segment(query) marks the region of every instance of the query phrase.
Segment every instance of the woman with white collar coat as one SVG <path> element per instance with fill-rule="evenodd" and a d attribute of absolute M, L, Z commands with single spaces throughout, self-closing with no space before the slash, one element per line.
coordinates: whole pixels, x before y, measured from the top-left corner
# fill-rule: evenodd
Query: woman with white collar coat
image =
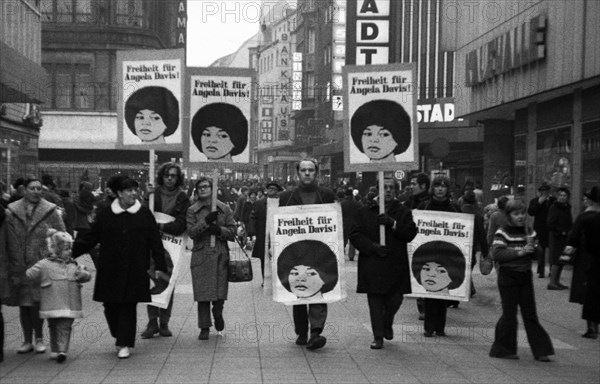
<path fill-rule="evenodd" d="M 149 276 L 146 274 L 150 266 L 150 256 L 154 260 L 157 273 L 166 272 L 167 270 L 162 242 L 158 227 L 152 212 L 137 200 L 138 182 L 125 176 L 118 176 L 111 179 L 108 186 L 117 196 L 108 209 L 100 210 L 89 232 L 77 237 L 73 249 L 73 257 L 77 257 L 91 250 L 96 244 L 100 243 L 100 254 L 96 265 L 97 269 L 93 299 L 104 304 L 106 317 L 111 334 L 115 339 L 119 358 L 129 358 L 130 348 L 134 347 L 136 332 L 136 311 L 137 303 L 151 301 Z"/>

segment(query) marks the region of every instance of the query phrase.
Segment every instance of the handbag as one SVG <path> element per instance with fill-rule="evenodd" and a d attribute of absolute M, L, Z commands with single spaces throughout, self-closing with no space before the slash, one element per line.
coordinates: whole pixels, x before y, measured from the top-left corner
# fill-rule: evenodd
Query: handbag
<path fill-rule="evenodd" d="M 490 254 L 485 255 L 481 254 L 479 264 L 479 268 L 482 275 L 486 275 L 490 274 L 492 270 L 494 265 L 493 260 Z"/>
<path fill-rule="evenodd" d="M 228 282 L 247 282 L 252 281 L 253 277 L 252 266 L 250 257 L 246 253 L 243 246 L 237 240 L 239 252 L 235 252 L 235 256 L 230 255 L 230 259 L 228 263 Z"/>

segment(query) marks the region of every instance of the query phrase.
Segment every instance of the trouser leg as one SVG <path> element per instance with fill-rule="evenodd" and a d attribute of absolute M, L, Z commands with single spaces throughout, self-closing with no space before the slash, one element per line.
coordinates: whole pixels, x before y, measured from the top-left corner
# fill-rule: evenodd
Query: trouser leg
<path fill-rule="evenodd" d="M 213 325 L 212 324 L 210 313 L 210 302 L 208 301 L 204 301 L 202 302 L 198 302 L 198 326 L 200 329 L 209 328 Z"/>
<path fill-rule="evenodd" d="M 72 326 L 74 319 L 68 318 L 51 319 L 54 320 L 55 336 L 54 345 L 57 349 L 52 352 L 68 352 L 71 336 Z"/>
<path fill-rule="evenodd" d="M 105 315 L 111 334 L 116 340 L 115 345 L 122 347 L 134 347 L 136 327 L 137 315 L 136 311 L 137 303 L 104 303 L 105 309 Z"/>
<path fill-rule="evenodd" d="M 308 309 L 307 305 L 294 305 L 292 309 L 293 314 L 293 318 L 295 329 L 296 335 L 306 335 L 308 332 Z"/>
<path fill-rule="evenodd" d="M 521 313 L 524 322 L 524 326 L 531 349 L 534 356 L 546 356 L 554 354 L 553 346 L 549 335 L 539 322 L 538 316 L 537 315 L 533 284 L 530 277 L 529 281 L 522 285 L 518 299 Z"/>
<path fill-rule="evenodd" d="M 51 352 L 55 353 L 59 352 L 57 341 L 57 320 L 59 320 L 55 318 L 52 318 L 48 319 L 48 325 L 50 341 L 50 348 Z"/>
<path fill-rule="evenodd" d="M 117 305 L 109 303 L 104 303 L 104 313 L 109 329 L 110 333 L 113 338 L 117 338 L 118 320 L 118 312 Z"/>
<path fill-rule="evenodd" d="M 155 321 L 158 319 L 160 311 L 160 308 L 157 307 L 152 305 L 147 305 L 147 312 L 149 321 Z"/>
<path fill-rule="evenodd" d="M 38 302 L 31 306 L 31 316 L 35 338 L 38 339 L 43 339 L 43 329 L 44 319 L 40 318 L 39 314 L 40 308 L 40 303 Z"/>
<path fill-rule="evenodd" d="M 325 325 L 326 320 L 328 311 L 327 304 L 309 304 L 308 309 L 308 321 L 309 319 L 311 333 L 316 333 L 320 334 L 323 330 Z"/>
<path fill-rule="evenodd" d="M 137 303 L 124 303 L 120 305 L 118 319 L 117 345 L 125 347 L 134 347 L 135 343 L 135 337 L 137 326 L 136 322 L 137 320 L 137 310 L 136 312 Z"/>
<path fill-rule="evenodd" d="M 396 292 L 385 296 L 385 303 L 383 323 L 385 329 L 391 330 L 393 328 L 393 324 L 394 318 L 400 307 L 403 301 L 403 294 L 399 292 Z"/>
<path fill-rule="evenodd" d="M 158 315 L 160 322 L 161 325 L 167 325 L 169 322 L 171 317 L 174 300 L 175 293 L 174 291 L 171 295 L 167 308 L 163 309 L 161 308 L 157 308 L 158 310 Z"/>
<path fill-rule="evenodd" d="M 375 338 L 382 337 L 384 336 L 384 318 L 385 298 L 383 295 L 375 294 L 367 294 L 368 304 L 372 330 L 373 334 Z"/>
<path fill-rule="evenodd" d="M 495 338 L 490 353 L 491 356 L 500 357 L 517 353 L 517 332 L 518 328 L 517 315 L 518 298 L 520 294 L 518 286 L 511 286 L 499 285 L 499 291 L 501 299 L 502 310 L 502 314 L 496 325 L 495 332 Z"/>
<path fill-rule="evenodd" d="M 424 328 L 426 332 L 444 332 L 445 324 L 446 320 L 447 304 L 447 300 L 431 299 L 425 299 L 425 321 Z"/>
<path fill-rule="evenodd" d="M 33 343 L 33 326 L 30 314 L 30 307 L 20 306 L 19 309 L 20 321 L 24 338 L 24 343 Z"/>
<path fill-rule="evenodd" d="M 218 331 L 222 331 L 224 327 L 223 312 L 224 304 L 224 300 L 220 299 L 219 300 L 213 301 L 212 304 L 212 312 L 215 324 L 215 329 Z"/>

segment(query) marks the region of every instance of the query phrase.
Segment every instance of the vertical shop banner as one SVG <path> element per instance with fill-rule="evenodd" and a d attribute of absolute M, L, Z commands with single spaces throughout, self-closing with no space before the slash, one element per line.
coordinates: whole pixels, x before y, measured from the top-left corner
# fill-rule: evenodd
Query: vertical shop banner
<path fill-rule="evenodd" d="M 129 149 L 142 150 L 147 149 L 180 151 L 183 141 L 182 127 L 183 109 L 182 91 L 185 72 L 184 49 L 172 49 L 170 50 L 143 50 L 117 51 L 117 78 L 119 82 L 119 94 L 117 106 L 118 120 L 118 136 L 117 147 L 121 149 Z"/>
<path fill-rule="evenodd" d="M 412 297 L 418 297 L 464 301 L 468 301 L 470 297 L 471 265 L 473 243 L 474 215 L 468 214 L 449 212 L 413 210 L 413 218 L 418 228 L 418 234 L 408 246 L 408 250 L 411 278 Z"/>
<path fill-rule="evenodd" d="M 273 256 L 271 265 L 273 296 L 274 301 L 288 305 L 326 303 L 336 302 L 344 299 L 346 295 L 344 284 L 344 260 L 341 207 L 337 204 L 324 204 L 322 205 L 307 205 L 283 207 L 276 207 L 268 212 L 268 218 Z"/>
<path fill-rule="evenodd" d="M 357 66 L 345 66 L 343 71 L 344 105 L 344 172 L 373 171 L 391 171 L 399 169 L 411 170 L 418 169 L 418 133 L 416 119 L 417 90 L 414 64 L 389 64 L 385 65 Z"/>
<path fill-rule="evenodd" d="M 167 258 L 167 264 L 170 274 L 170 278 L 168 282 L 162 279 L 155 279 L 153 268 L 149 272 L 151 279 L 151 294 L 152 302 L 148 304 L 165 309 L 168 305 L 170 298 L 174 291 L 175 287 L 184 274 L 189 270 L 191 255 L 191 247 L 188 247 L 189 239 L 187 234 L 175 236 L 161 232 L 162 239 L 165 252 L 165 258 Z M 158 212 L 154 212 L 157 223 L 167 223 L 175 220 L 175 217 Z"/>
<path fill-rule="evenodd" d="M 217 166 L 226 166 L 232 163 L 250 164 L 250 133 L 252 121 L 251 111 L 253 70 L 238 68 L 188 68 L 186 79 L 186 93 L 188 97 L 186 104 L 186 115 L 190 121 L 185 123 L 189 127 L 184 139 L 184 163 L 188 166 L 200 163 L 211 162 Z"/>

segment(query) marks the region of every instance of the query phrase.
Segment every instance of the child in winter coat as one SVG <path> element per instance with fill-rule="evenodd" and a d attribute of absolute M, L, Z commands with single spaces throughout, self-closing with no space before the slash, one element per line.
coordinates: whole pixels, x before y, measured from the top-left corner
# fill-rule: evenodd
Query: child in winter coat
<path fill-rule="evenodd" d="M 26 271 L 27 277 L 32 280 L 39 281 L 41 294 L 40 317 L 48 319 L 50 334 L 51 353 L 50 358 L 62 363 L 66 360 L 74 318 L 83 318 L 81 294 L 81 283 L 91 280 L 91 275 L 84 267 L 77 264 L 72 257 L 72 246 L 73 240 L 70 234 L 52 229 L 47 230 L 47 243 L 49 254 L 47 258 L 40 261 Z"/>

